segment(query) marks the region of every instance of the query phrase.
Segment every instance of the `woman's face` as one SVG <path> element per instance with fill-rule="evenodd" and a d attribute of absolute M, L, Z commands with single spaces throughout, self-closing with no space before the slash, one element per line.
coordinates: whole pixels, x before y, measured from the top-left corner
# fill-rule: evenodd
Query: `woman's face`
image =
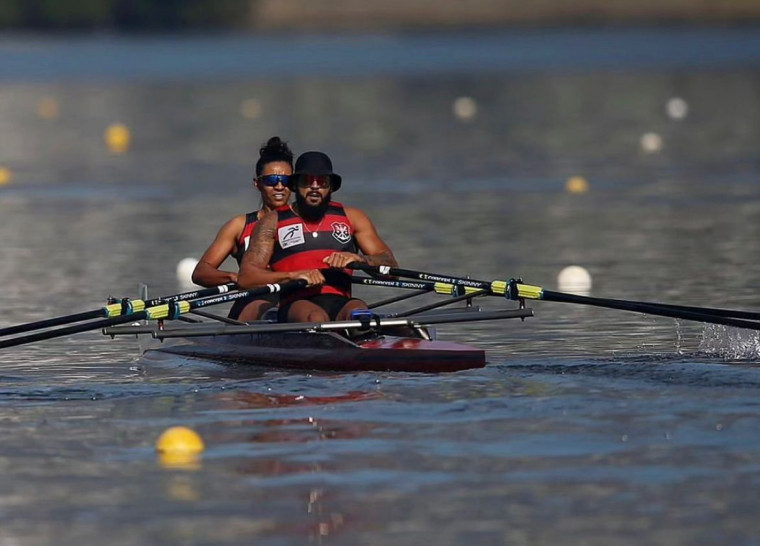
<path fill-rule="evenodd" d="M 261 192 L 264 207 L 271 210 L 287 204 L 289 200 L 291 192 L 282 182 L 278 182 L 275 186 L 268 185 L 263 177 L 270 175 L 292 175 L 292 168 L 288 163 L 283 161 L 277 161 L 265 164 L 259 177 L 254 181 L 254 185 Z"/>

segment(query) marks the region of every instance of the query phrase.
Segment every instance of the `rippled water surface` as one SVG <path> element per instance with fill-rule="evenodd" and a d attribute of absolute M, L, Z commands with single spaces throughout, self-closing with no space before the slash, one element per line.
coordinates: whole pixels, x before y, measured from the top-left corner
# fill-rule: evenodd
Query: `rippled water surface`
<path fill-rule="evenodd" d="M 199 257 L 223 222 L 258 205 L 248 185 L 257 146 L 274 133 L 288 139 L 296 151 L 327 150 L 345 181 L 337 199 L 366 210 L 405 268 L 491 280 L 515 277 L 554 290 L 562 267 L 583 264 L 593 276 L 592 295 L 756 310 L 760 275 L 760 61 L 756 32 L 691 32 L 678 40 L 665 30 L 620 33 L 603 56 L 591 34 L 555 32 L 410 40 L 324 39 L 146 41 L 4 39 L 0 96 L 0 162 L 13 176 L 0 190 L 0 327 L 96 308 L 109 296 L 135 296 L 142 281 L 157 295 L 180 292 L 174 266 L 184 257 Z M 755 332 L 539 300 L 530 319 L 438 327 L 439 336 L 487 349 L 488 367 L 449 375 L 297 373 L 155 355 L 142 359 L 135 339 L 108 339 L 95 332 L 0 351 L 0 466 L 4 478 L 0 504 L 0 544 L 418 544 L 424 541 L 442 544 L 757 544 L 760 538 L 756 509 L 760 484 L 760 339 Z M 206 451 L 197 461 L 159 460 L 153 446 L 160 432 L 173 425 L 191 426 L 205 439 Z M 312 45 L 328 66 L 346 66 L 345 71 L 283 70 L 282 63 Z M 102 132 L 113 121 L 130 126 L 133 144 L 123 156 L 106 152 Z M 460 96 L 475 99 L 474 118 L 456 118 L 451 107 Z M 665 105 L 675 96 L 689 104 L 685 119 L 668 117 Z M 571 195 L 564 187 L 569 176 L 585 176 L 590 191 Z M 640 144 L 644 133 L 659 135 L 661 150 L 646 152 Z M 698 63 L 687 45 L 704 42 L 715 46 Z M 377 67 L 356 64 L 356 53 L 374 48 Z M 393 293 L 363 286 L 358 293 L 371 302 Z M 542 43 L 531 65 L 506 51 L 527 51 Z M 28 67 L 18 57 L 59 68 L 45 73 Z M 98 63 L 121 56 L 123 74 Z M 478 300 L 488 310 L 509 306 L 504 300 Z M 41 102 L 54 100 L 56 116 L 39 112 Z M 89 64 L 69 65 L 73 47 Z M 421 48 L 436 70 L 422 70 Z M 387 62 L 407 52 L 406 65 Z"/>

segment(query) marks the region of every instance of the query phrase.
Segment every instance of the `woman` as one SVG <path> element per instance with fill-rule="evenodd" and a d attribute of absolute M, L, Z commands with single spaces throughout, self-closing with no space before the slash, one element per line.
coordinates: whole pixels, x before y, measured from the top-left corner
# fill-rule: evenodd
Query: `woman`
<path fill-rule="evenodd" d="M 290 196 L 290 191 L 287 186 L 289 177 L 293 172 L 293 154 L 286 143 L 276 136 L 269 139 L 265 146 L 260 148 L 260 156 L 255 167 L 254 187 L 261 193 L 261 204 L 259 210 L 234 217 L 222 226 L 215 239 L 202 256 L 192 275 L 193 282 L 201 286 L 210 287 L 238 281 L 238 273 L 220 270 L 219 267 L 229 255 L 234 257 L 239 265 L 250 241 L 256 222 L 268 212 L 287 204 Z M 274 294 L 253 299 L 243 299 L 235 301 L 228 317 L 244 322 L 257 320 L 269 309 L 278 304 L 278 296 Z"/>

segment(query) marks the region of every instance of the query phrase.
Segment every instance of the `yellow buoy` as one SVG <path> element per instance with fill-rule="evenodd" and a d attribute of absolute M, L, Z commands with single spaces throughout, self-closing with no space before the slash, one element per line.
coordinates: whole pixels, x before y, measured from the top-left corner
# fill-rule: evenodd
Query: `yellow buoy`
<path fill-rule="evenodd" d="M 566 182 L 565 186 L 566 190 L 570 193 L 577 194 L 584 193 L 588 191 L 589 187 L 588 181 L 582 176 L 574 176 L 569 178 Z"/>
<path fill-rule="evenodd" d="M 118 154 L 121 154 L 127 151 L 129 147 L 131 139 L 131 135 L 129 130 L 125 125 L 116 123 L 109 126 L 105 131 L 104 138 L 107 146 L 110 152 Z"/>
<path fill-rule="evenodd" d="M 189 428 L 181 426 L 175 426 L 166 430 L 161 434 L 156 443 L 156 448 L 159 453 L 179 453 L 198 454 L 204 451 L 205 447 L 202 439 L 196 432 Z"/>
<path fill-rule="evenodd" d="M 194 431 L 186 427 L 176 426 L 166 430 L 161 434 L 156 443 L 156 447 L 161 465 L 167 468 L 190 470 L 197 470 L 200 466 L 200 454 L 204 451 L 205 446 L 200 436 Z"/>
<path fill-rule="evenodd" d="M 38 115 L 41 119 L 50 120 L 55 119 L 59 117 L 59 105 L 57 99 L 50 97 L 44 97 L 39 100 L 37 110 Z"/>
<path fill-rule="evenodd" d="M 240 108 L 240 112 L 243 117 L 251 120 L 259 118 L 261 115 L 263 110 L 261 102 L 255 98 L 249 98 L 241 102 Z"/>
<path fill-rule="evenodd" d="M 0 167 L 0 186 L 8 184 L 11 180 L 12 178 L 12 174 L 10 170 L 4 167 Z"/>

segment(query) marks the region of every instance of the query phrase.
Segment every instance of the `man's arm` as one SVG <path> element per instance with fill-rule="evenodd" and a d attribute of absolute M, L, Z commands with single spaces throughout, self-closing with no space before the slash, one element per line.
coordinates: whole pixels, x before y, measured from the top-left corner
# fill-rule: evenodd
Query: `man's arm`
<path fill-rule="evenodd" d="M 277 222 L 278 218 L 276 211 L 272 211 L 264 216 L 256 225 L 248 249 L 244 255 L 238 276 L 238 286 L 243 289 L 298 279 L 305 279 L 310 286 L 324 283 L 324 278 L 320 270 L 304 270 L 288 272 L 275 272 L 268 268 L 273 252 L 276 239 Z"/>
<path fill-rule="evenodd" d="M 239 236 L 245 223 L 245 215 L 239 215 L 229 220 L 219 231 L 215 239 L 201 257 L 192 274 L 192 280 L 195 284 L 206 287 L 218 286 L 224 284 L 237 281 L 237 273 L 217 269 L 234 250 Z"/>
<path fill-rule="evenodd" d="M 374 266 L 385 265 L 397 268 L 398 264 L 389 246 L 381 239 L 369 217 L 359 209 L 346 207 L 345 211 L 354 229 L 354 236 L 359 247 L 364 256 L 345 252 L 337 252 L 325 258 L 324 262 L 333 267 L 343 268 L 349 263 L 358 261 Z"/>

